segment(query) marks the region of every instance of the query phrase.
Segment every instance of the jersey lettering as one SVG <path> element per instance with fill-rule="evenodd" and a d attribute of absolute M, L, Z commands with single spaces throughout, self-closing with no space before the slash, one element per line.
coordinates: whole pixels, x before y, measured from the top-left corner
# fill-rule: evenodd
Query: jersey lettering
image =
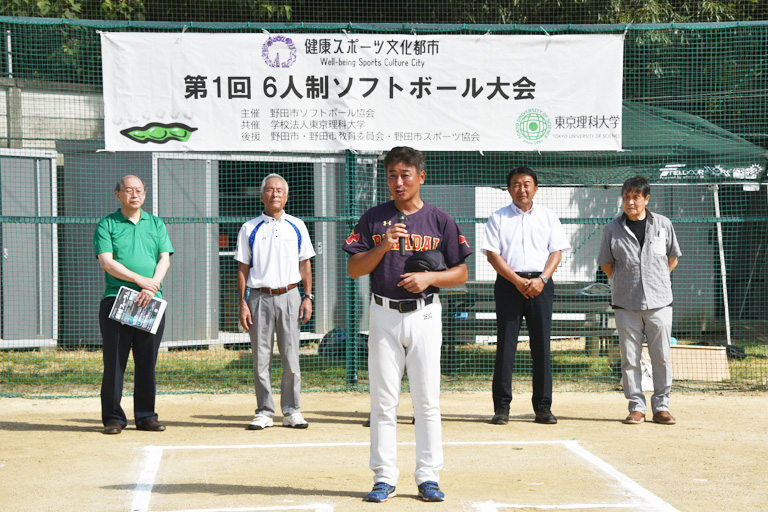
<path fill-rule="evenodd" d="M 411 234 L 406 239 L 405 249 L 409 251 L 421 252 L 429 250 L 436 250 L 438 247 L 441 239 L 436 237 L 426 236 Z M 384 235 L 380 234 L 373 234 L 372 239 L 376 247 L 382 243 Z M 399 240 L 394 243 L 390 250 L 395 251 L 399 251 Z M 353 239 L 351 235 L 347 240 L 347 244 L 351 244 L 350 239 L 353 241 L 359 241 L 359 235 L 353 235 L 357 238 Z M 466 239 L 464 239 L 462 243 L 466 243 Z"/>
<path fill-rule="evenodd" d="M 404 243 L 408 251 L 404 258 L 398 255 L 400 244 L 397 238 L 389 240 L 386 230 L 397 223 L 398 212 L 393 200 L 369 209 L 358 222 L 343 249 L 348 254 L 358 254 L 383 244 L 390 250 L 379 265 L 370 274 L 371 292 L 396 300 L 413 298 L 423 294 L 415 294 L 397 286 L 405 259 L 413 253 L 434 250 L 442 251 L 448 266 L 458 264 L 471 254 L 469 246 L 457 240 L 460 231 L 454 220 L 446 213 L 427 203 L 423 207 L 419 212 L 412 215 L 407 222 L 408 241 Z M 438 290 L 431 286 L 426 293 L 433 293 Z"/>
<path fill-rule="evenodd" d="M 431 245 L 433 241 L 433 237 L 429 236 L 425 236 L 423 242 L 421 246 L 420 251 L 426 251 L 432 249 Z M 436 238 L 435 241 L 439 242 L 440 238 Z M 437 244 L 436 243 L 435 246 L 435 250 L 437 246 Z"/>

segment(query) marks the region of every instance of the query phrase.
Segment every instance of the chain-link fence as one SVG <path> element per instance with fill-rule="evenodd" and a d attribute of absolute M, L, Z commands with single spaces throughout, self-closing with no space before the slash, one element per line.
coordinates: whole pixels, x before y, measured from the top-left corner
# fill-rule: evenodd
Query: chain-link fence
<path fill-rule="evenodd" d="M 148 187 L 145 209 L 164 219 L 176 251 L 163 288 L 169 303 L 163 346 L 157 369 L 159 387 L 166 392 L 251 390 L 252 384 L 251 350 L 247 334 L 239 329 L 234 252 L 240 225 L 261 213 L 259 183 L 269 172 L 283 175 L 291 186 L 286 211 L 304 220 L 318 255 L 313 260 L 315 308 L 311 321 L 302 327 L 301 364 L 304 389 L 356 389 L 367 384 L 366 343 L 369 291 L 367 279 L 349 280 L 342 245 L 362 211 L 389 198 L 379 152 L 171 152 L 156 148 L 135 152 L 105 152 L 100 31 L 123 32 L 316 33 L 345 38 L 348 34 L 541 35 L 624 33 L 623 151 L 498 152 L 428 151 L 427 179 L 421 195 L 456 218 L 474 253 L 467 261 L 470 278 L 465 286 L 443 291 L 443 385 L 444 389 L 489 388 L 495 358 L 494 272 L 479 250 L 488 214 L 510 203 L 503 181 L 511 168 L 525 163 L 540 173 L 537 200 L 557 212 L 572 245 L 555 274 L 556 291 L 551 361 L 558 390 L 612 389 L 619 375 L 617 336 L 606 281 L 596 262 L 602 228 L 621 211 L 619 186 L 626 178 L 640 173 L 652 182 L 651 210 L 667 215 L 675 225 L 683 254 L 672 278 L 674 294 L 673 361 L 676 385 L 685 388 L 764 388 L 768 379 L 768 276 L 763 262 L 768 251 L 768 191 L 766 145 L 768 138 L 768 23 L 630 26 L 386 25 L 103 22 L 0 18 L 0 244 L 0 382 L 3 395 L 72 395 L 97 393 L 102 369 L 98 306 L 105 282 L 91 243 L 97 221 L 117 208 L 113 184 L 124 174 L 138 174 Z M 531 364 L 524 328 L 516 368 L 516 388 L 529 387 Z M 275 357 L 273 379 L 280 380 L 279 358 Z"/>

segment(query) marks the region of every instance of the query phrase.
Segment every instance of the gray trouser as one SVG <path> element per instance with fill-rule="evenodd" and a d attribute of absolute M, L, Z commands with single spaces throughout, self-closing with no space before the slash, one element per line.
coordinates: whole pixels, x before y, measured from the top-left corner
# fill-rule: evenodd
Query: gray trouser
<path fill-rule="evenodd" d="M 628 407 L 630 412 L 637 411 L 646 413 L 646 403 L 642 388 L 642 373 L 641 366 L 642 346 L 645 334 L 652 368 L 654 392 L 651 399 L 652 412 L 668 411 L 672 381 L 670 350 L 670 341 L 673 313 L 672 306 L 648 310 L 614 309 L 621 353 L 622 373 L 622 380 L 625 396 L 629 401 Z"/>
<path fill-rule="evenodd" d="M 299 320 L 299 309 L 302 301 L 297 287 L 286 293 L 274 296 L 251 289 L 249 293 L 248 302 L 253 321 L 249 331 L 253 355 L 253 364 L 255 391 L 257 400 L 256 414 L 263 414 L 270 417 L 275 416 L 275 406 L 271 386 L 271 366 L 275 333 L 282 364 L 281 399 L 281 409 L 284 415 L 289 415 L 300 411 L 299 399 L 301 382 L 299 364 L 300 327 Z"/>

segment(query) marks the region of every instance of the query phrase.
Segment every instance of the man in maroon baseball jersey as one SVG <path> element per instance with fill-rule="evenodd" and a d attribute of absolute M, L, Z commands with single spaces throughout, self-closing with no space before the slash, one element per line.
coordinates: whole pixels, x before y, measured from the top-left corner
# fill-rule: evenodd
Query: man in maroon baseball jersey
<path fill-rule="evenodd" d="M 416 465 L 415 478 L 421 498 L 426 501 L 444 501 L 444 494 L 438 486 L 439 472 L 443 464 L 439 399 L 440 385 L 440 349 L 442 341 L 441 307 L 438 290 L 466 283 L 468 272 L 464 261 L 472 252 L 457 224 L 448 214 L 420 199 L 420 187 L 426 180 L 424 153 L 408 147 L 395 147 L 386 155 L 384 162 L 389 189 L 393 200 L 370 209 L 359 220 L 342 248 L 350 255 L 347 266 L 348 274 L 353 279 L 370 274 L 371 298 L 368 366 L 371 398 L 371 439 L 370 466 L 374 473 L 374 486 L 365 501 L 382 502 L 394 496 L 399 473 L 396 462 L 396 418 L 403 373 L 407 369 L 414 412 L 416 440 Z M 416 252 L 436 249 L 442 253 L 448 270 L 436 272 L 405 273 L 405 261 Z M 406 223 L 398 222 L 398 214 L 406 214 Z M 400 239 L 405 241 L 404 256 L 400 250 Z"/>

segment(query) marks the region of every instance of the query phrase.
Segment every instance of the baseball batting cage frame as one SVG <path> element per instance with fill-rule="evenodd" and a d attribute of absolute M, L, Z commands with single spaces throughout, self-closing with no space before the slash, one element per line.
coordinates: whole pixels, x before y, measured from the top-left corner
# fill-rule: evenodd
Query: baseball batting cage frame
<path fill-rule="evenodd" d="M 367 277 L 352 281 L 346 274 L 346 254 L 340 249 L 362 212 L 389 198 L 380 151 L 164 151 L 160 144 L 142 151 L 106 151 L 100 33 L 321 34 L 330 39 L 353 35 L 482 36 L 501 38 L 526 35 L 623 34 L 622 151 L 427 151 L 427 177 L 421 196 L 455 217 L 474 253 L 467 261 L 470 280 L 463 286 L 443 291 L 443 390 L 490 389 L 496 343 L 492 269 L 479 249 L 488 214 L 510 203 L 504 180 L 509 169 L 524 164 L 539 172 L 540 188 L 536 198 L 558 214 L 572 245 L 554 276 L 556 291 L 551 358 L 556 390 L 610 390 L 618 387 L 620 370 L 609 284 L 596 262 L 603 226 L 621 212 L 620 185 L 629 177 L 642 174 L 652 183 L 650 208 L 672 219 L 683 255 L 672 277 L 674 295 L 673 366 L 676 389 L 765 389 L 768 382 L 768 218 L 768 22 L 632 25 L 366 24 L 294 21 L 247 23 L 77 21 L 57 19 L 0 17 L 0 394 L 6 396 L 70 396 L 98 394 L 102 368 L 98 307 L 105 279 L 93 252 L 93 233 L 98 220 L 118 208 L 113 192 L 115 182 L 126 173 L 140 176 L 148 187 L 145 209 L 164 219 L 176 251 L 163 288 L 168 304 L 166 329 L 157 368 L 158 389 L 164 393 L 252 391 L 251 346 L 239 325 L 234 252 L 239 226 L 262 212 L 258 186 L 268 173 L 282 174 L 291 186 L 286 212 L 305 220 L 317 254 L 313 260 L 315 305 L 312 320 L 302 327 L 300 354 L 303 390 L 363 390 L 367 388 L 367 314 L 370 295 Z M 515 391 L 530 389 L 531 360 L 523 327 L 516 365 Z M 393 144 L 420 147 L 421 139 L 412 136 Z M 280 358 L 274 355 L 273 380 L 280 382 Z"/>

